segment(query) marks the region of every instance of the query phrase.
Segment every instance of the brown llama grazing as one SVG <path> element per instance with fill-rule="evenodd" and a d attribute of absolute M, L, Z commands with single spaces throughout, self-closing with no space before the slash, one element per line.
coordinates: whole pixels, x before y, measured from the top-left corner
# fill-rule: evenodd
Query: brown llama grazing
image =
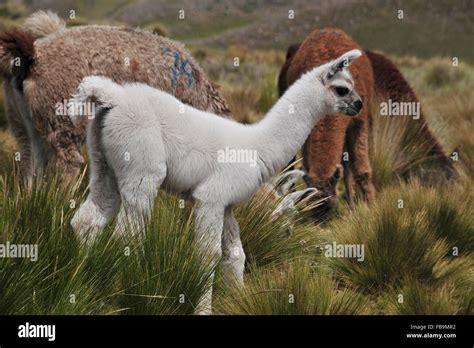
<path fill-rule="evenodd" d="M 180 44 L 149 32 L 119 27 L 89 25 L 67 29 L 63 21 L 53 13 L 40 11 L 29 16 L 21 30 L 0 33 L 0 73 L 4 78 L 7 116 L 10 127 L 18 143 L 21 156 L 21 170 L 30 180 L 34 173 L 33 156 L 40 170 L 49 162 L 56 164 L 61 172 L 71 175 L 77 174 L 84 160 L 80 149 L 85 137 L 85 121 L 78 127 L 74 127 L 67 113 L 61 106 L 67 103 L 83 78 L 89 75 L 100 75 L 109 77 L 118 83 L 141 82 L 174 95 L 183 102 L 199 109 L 222 115 L 230 114 L 227 104 L 213 83 L 207 79 L 203 71 L 187 50 Z"/>
<path fill-rule="evenodd" d="M 308 185 L 316 187 L 322 191 L 319 196 L 332 196 L 327 202 L 318 208 L 317 215 L 323 215 L 329 211 L 336 198 L 336 185 L 340 176 L 339 159 L 344 169 L 344 179 L 346 191 L 346 198 L 351 204 L 353 199 L 352 188 L 352 174 L 358 175 L 359 184 L 367 185 L 371 188 L 368 195 L 362 186 L 362 192 L 366 200 L 370 201 L 373 194 L 373 187 L 370 181 L 370 165 L 368 157 L 367 132 L 367 122 L 370 122 L 370 99 L 363 99 L 367 114 L 361 114 L 351 122 L 337 116 L 332 119 L 327 117 L 317 125 L 308 139 L 303 149 L 303 165 L 310 175 L 305 180 Z M 333 55 L 337 57 L 339 50 L 344 51 L 348 44 L 356 45 L 343 31 L 336 29 L 315 30 L 305 39 L 304 46 L 300 43 L 289 46 L 287 50 L 286 60 L 281 69 L 278 80 L 278 88 L 280 97 L 295 80 L 295 75 L 300 74 L 318 64 L 330 60 Z M 350 67 L 356 82 L 356 89 L 361 96 L 365 95 L 360 89 L 371 85 L 371 90 L 368 96 L 385 98 L 398 102 L 418 102 L 418 99 L 407 81 L 392 61 L 380 53 L 365 51 L 367 59 L 360 59 Z M 437 139 L 430 131 L 424 114 L 420 111 L 420 116 L 416 123 L 418 136 L 421 142 L 427 146 L 427 153 L 431 158 L 433 162 L 439 165 L 443 179 L 450 180 L 457 177 L 457 173 L 450 158 L 445 154 Z M 366 73 L 369 69 L 374 72 L 365 76 L 353 72 L 359 68 Z M 349 161 L 342 160 L 342 148 L 349 152 Z M 331 132 L 325 131 L 332 129 L 337 132 Z M 358 135 L 363 137 L 357 140 Z M 305 64 L 305 58 L 309 59 Z"/>
<path fill-rule="evenodd" d="M 374 80 L 368 56 L 364 54 L 348 68 L 354 79 L 356 92 L 360 95 L 363 101 L 363 107 L 358 116 L 350 119 L 340 115 L 332 115 L 324 119 L 316 125 L 303 147 L 303 165 L 308 174 L 306 182 L 309 186 L 316 187 L 325 197 L 330 197 L 318 210 L 319 214 L 327 212 L 334 204 L 336 200 L 336 183 L 340 174 L 338 169 L 344 150 L 349 153 L 349 165 L 364 199 L 370 203 L 374 198 L 375 192 L 371 178 L 372 173 L 368 153 L 368 146 L 369 109 L 371 104 Z M 337 29 L 323 29 L 314 31 L 308 35 L 300 46 L 294 45 L 290 46 L 288 57 L 279 78 L 279 89 L 281 93 L 304 73 L 339 56 L 346 51 L 353 49 L 363 49 L 342 31 Z M 353 199 L 348 189 L 348 200 Z M 291 51 L 295 53 L 291 57 Z"/>

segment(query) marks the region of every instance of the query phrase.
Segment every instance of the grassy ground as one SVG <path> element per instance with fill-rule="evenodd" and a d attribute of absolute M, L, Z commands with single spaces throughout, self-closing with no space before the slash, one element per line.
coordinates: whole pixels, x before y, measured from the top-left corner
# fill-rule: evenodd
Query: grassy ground
<path fill-rule="evenodd" d="M 359 203 L 352 212 L 341 203 L 335 217 L 323 225 L 315 225 L 302 214 L 297 215 L 293 235 L 287 235 L 287 217 L 273 218 L 270 213 L 277 203 L 262 193 L 236 209 L 247 257 L 246 286 L 242 289 L 225 289 L 218 275 L 215 297 L 215 312 L 221 314 L 455 314 L 473 313 L 474 245 L 473 138 L 472 134 L 474 69 L 464 64 L 454 73 L 447 59 L 422 60 L 403 56 L 395 59 L 419 94 L 431 126 L 447 149 L 460 148 L 460 159 L 456 166 L 460 173 L 460 180 L 448 186 L 424 187 L 415 176 L 405 183 L 393 175 L 397 163 L 389 156 L 416 146 L 417 139 L 400 142 L 400 134 L 406 125 L 382 120 L 375 112 L 372 139 L 372 163 L 379 195 L 371 208 Z M 0 243 L 38 244 L 39 260 L 0 258 L 0 314 L 142 314 L 191 314 L 205 288 L 214 264 L 206 255 L 200 255 L 193 246 L 192 206 L 182 204 L 177 197 L 162 193 L 157 203 L 143 243 L 131 240 L 122 241 L 112 235 L 113 226 L 107 229 L 99 240 L 90 245 L 83 245 L 75 238 L 68 222 L 86 194 L 85 178 L 66 188 L 54 175 L 36 183 L 30 191 L 22 189 L 15 174 L 14 141 L 5 129 L 0 134 Z M 219 83 L 237 118 L 243 122 L 255 122 L 276 100 L 276 76 L 283 59 L 283 51 L 251 51 L 232 47 L 226 50 L 192 49 L 208 74 Z M 332 243 L 364 245 L 365 257 L 363 263 L 353 259 L 325 257 L 324 247 Z M 240 56 L 240 67 L 233 67 L 234 56 Z M 412 159 L 406 165 L 416 167 L 420 159 Z M 384 137 L 373 134 L 383 130 Z"/>

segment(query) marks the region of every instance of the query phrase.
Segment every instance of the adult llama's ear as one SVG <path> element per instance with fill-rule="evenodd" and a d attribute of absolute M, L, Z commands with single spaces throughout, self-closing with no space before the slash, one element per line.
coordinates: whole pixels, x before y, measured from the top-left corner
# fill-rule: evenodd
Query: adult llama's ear
<path fill-rule="evenodd" d="M 350 51 L 349 51 L 342 55 L 338 58 L 333 61 L 329 68 L 325 77 L 325 81 L 329 81 L 330 80 L 339 72 L 350 65 L 354 59 L 359 58 L 362 54 L 361 50 L 355 49 Z"/>

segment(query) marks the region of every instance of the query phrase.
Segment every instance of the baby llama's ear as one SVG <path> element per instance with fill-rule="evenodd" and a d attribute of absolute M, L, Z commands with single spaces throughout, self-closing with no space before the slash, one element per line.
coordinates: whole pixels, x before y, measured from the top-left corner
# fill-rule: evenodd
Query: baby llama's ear
<path fill-rule="evenodd" d="M 354 59 L 359 58 L 362 54 L 361 50 L 355 49 L 350 51 L 349 51 L 342 55 L 331 63 L 329 67 L 325 76 L 325 82 L 329 81 L 330 80 L 339 72 L 350 65 Z"/>

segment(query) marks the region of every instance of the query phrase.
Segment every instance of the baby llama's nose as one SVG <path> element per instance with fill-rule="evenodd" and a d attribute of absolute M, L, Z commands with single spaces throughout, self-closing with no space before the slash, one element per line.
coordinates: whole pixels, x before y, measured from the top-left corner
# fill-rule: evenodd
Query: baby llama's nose
<path fill-rule="evenodd" d="M 360 99 L 354 102 L 354 107 L 358 110 L 356 111 L 360 111 L 362 109 L 363 105 L 362 101 Z"/>

